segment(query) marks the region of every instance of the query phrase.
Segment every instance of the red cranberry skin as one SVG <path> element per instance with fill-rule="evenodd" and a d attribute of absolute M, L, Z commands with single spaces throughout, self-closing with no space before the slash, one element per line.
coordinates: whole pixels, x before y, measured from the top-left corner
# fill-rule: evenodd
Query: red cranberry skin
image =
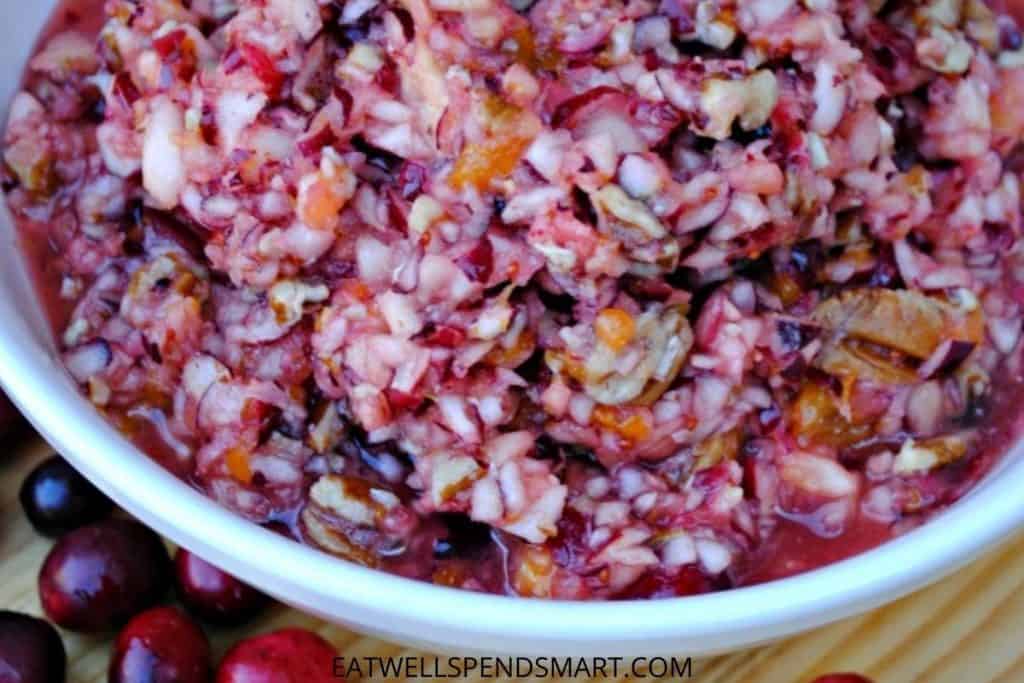
<path fill-rule="evenodd" d="M 271 600 L 265 594 L 205 561 L 184 548 L 180 548 L 175 557 L 176 586 L 179 598 L 189 611 L 205 621 L 220 625 L 238 625 L 250 619 L 264 609 Z"/>
<path fill-rule="evenodd" d="M 0 391 L 0 434 L 6 434 L 15 430 L 23 424 L 23 419 L 18 411 L 4 394 Z"/>
<path fill-rule="evenodd" d="M 811 683 L 874 683 L 871 679 L 856 673 L 833 673 L 820 676 Z"/>
<path fill-rule="evenodd" d="M 120 633 L 115 643 L 108 676 L 109 683 L 209 683 L 213 669 L 209 641 L 199 626 L 181 611 L 173 607 L 156 607 L 133 617 Z"/>
<path fill-rule="evenodd" d="M 46 621 L 24 614 L 0 609 L 0 683 L 64 683 L 66 668 L 66 652 L 58 632 Z"/>
<path fill-rule="evenodd" d="M 326 640 L 307 630 L 292 628 L 276 631 L 242 641 L 229 650 L 220 664 L 215 683 L 337 683 L 341 679 L 334 675 L 334 661 L 338 653 Z"/>
<path fill-rule="evenodd" d="M 58 625 L 73 631 L 94 632 L 116 629 L 134 615 L 156 604 L 165 594 L 171 579 L 170 559 L 162 542 L 157 535 L 136 521 L 113 519 L 80 528 L 62 537 L 54 546 L 46 558 L 40 571 L 38 584 L 41 603 L 48 617 Z"/>
<path fill-rule="evenodd" d="M 22 507 L 32 526 L 41 534 L 53 537 L 62 535 L 74 529 L 107 518 L 113 509 L 113 503 L 59 455 L 55 455 L 38 465 L 23 482 L 19 496 Z"/>

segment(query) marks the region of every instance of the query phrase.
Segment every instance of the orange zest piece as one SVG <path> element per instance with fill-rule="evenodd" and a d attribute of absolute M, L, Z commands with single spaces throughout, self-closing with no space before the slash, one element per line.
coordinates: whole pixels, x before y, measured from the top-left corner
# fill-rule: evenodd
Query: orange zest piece
<path fill-rule="evenodd" d="M 513 136 L 500 139 L 490 139 L 482 143 L 472 143 L 465 146 L 455 163 L 448 183 L 457 190 L 461 190 L 470 185 L 480 190 L 486 189 L 493 179 L 506 176 L 512 172 L 529 143 L 528 139 Z"/>
<path fill-rule="evenodd" d="M 624 348 L 635 338 L 636 328 L 633 317 L 624 310 L 616 308 L 606 308 L 599 313 L 594 322 L 594 331 L 599 340 L 614 351 L 619 352 Z"/>
<path fill-rule="evenodd" d="M 508 347 L 498 344 L 484 357 L 491 365 L 506 367 L 515 367 L 532 353 L 536 345 L 536 338 L 533 330 L 525 329 L 517 336 L 514 344 Z"/>
<path fill-rule="evenodd" d="M 602 428 L 614 432 L 628 441 L 635 443 L 646 439 L 650 433 L 650 425 L 644 416 L 639 414 L 633 414 L 623 420 L 618 409 L 608 406 L 600 405 L 595 408 L 592 414 L 592 419 Z"/>
<path fill-rule="evenodd" d="M 592 413 L 592 418 L 600 427 L 611 430 L 616 430 L 618 423 L 618 412 L 613 408 L 608 406 L 600 405 L 595 407 Z"/>
<path fill-rule="evenodd" d="M 553 558 L 548 550 L 540 547 L 526 546 L 523 550 L 513 578 L 513 587 L 518 595 L 526 597 L 546 597 L 550 595 L 551 578 L 554 568 Z"/>
<path fill-rule="evenodd" d="M 353 299 L 363 302 L 369 301 L 373 294 L 369 287 L 363 282 L 356 280 L 345 280 L 342 285 L 342 290 Z"/>
<path fill-rule="evenodd" d="M 735 459 L 740 446 L 741 436 L 739 429 L 735 428 L 727 432 L 718 433 L 705 439 L 697 444 L 693 449 L 694 463 L 694 470 L 698 471 L 712 467 L 723 461 Z"/>
<path fill-rule="evenodd" d="M 523 27 L 512 32 L 510 36 L 516 44 L 515 61 L 527 67 L 530 71 L 545 70 L 555 70 L 561 62 L 561 57 L 557 51 L 543 48 L 538 48 L 533 33 L 529 27 Z"/>
<path fill-rule="evenodd" d="M 302 206 L 302 221 L 311 228 L 321 230 L 330 228 L 347 200 L 336 184 L 324 179 L 318 179 L 310 185 L 306 191 Z"/>
<path fill-rule="evenodd" d="M 872 424 L 854 424 L 847 420 L 839 411 L 836 398 L 828 388 L 813 382 L 807 382 L 800 391 L 790 410 L 789 419 L 790 429 L 795 436 L 813 443 L 839 448 L 848 447 L 871 436 L 874 430 Z"/>
<path fill-rule="evenodd" d="M 456 161 L 449 179 L 449 184 L 458 191 L 471 185 L 480 190 L 487 188 L 493 179 L 506 176 L 513 171 L 529 144 L 532 136 L 528 124 L 530 119 L 522 109 L 494 95 L 486 95 L 481 103 L 482 111 L 480 115 L 485 137 L 482 141 L 466 144 Z"/>
<path fill-rule="evenodd" d="M 645 418 L 640 415 L 634 414 L 618 425 L 618 433 L 623 437 L 634 443 L 646 439 L 650 433 L 650 426 Z"/>
<path fill-rule="evenodd" d="M 225 454 L 225 463 L 231 476 L 239 482 L 245 485 L 251 485 L 253 478 L 253 474 L 250 463 L 248 452 L 240 447 L 234 447 L 227 450 Z"/>

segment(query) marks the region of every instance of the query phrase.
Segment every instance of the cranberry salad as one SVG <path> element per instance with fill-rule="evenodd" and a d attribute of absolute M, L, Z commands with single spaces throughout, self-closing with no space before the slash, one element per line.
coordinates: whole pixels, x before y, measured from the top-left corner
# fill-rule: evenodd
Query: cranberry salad
<path fill-rule="evenodd" d="M 347 560 L 452 587 L 536 597 L 595 599 L 687 595 L 769 580 L 847 557 L 916 526 L 975 484 L 1016 435 L 1024 284 L 1018 150 L 1024 128 L 1024 42 L 1014 20 L 980 0 L 366 0 L 107 0 L 103 7 L 60 7 L 12 102 L 4 140 L 5 186 L 70 371 L 94 404 L 159 460 L 228 509 Z"/>

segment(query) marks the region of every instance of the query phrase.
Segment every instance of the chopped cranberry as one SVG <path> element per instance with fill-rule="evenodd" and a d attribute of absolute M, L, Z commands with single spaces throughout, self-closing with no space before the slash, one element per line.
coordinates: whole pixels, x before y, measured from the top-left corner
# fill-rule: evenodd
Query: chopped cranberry
<path fill-rule="evenodd" d="M 487 282 L 493 271 L 494 261 L 493 246 L 490 239 L 482 237 L 473 248 L 457 260 L 457 264 L 470 279 L 480 282 Z"/>
<path fill-rule="evenodd" d="M 1008 23 L 1001 26 L 999 31 L 1000 47 L 1005 50 L 1012 51 L 1019 50 L 1024 42 L 1021 32 L 1014 26 Z"/>
<path fill-rule="evenodd" d="M 175 29 L 153 39 L 152 45 L 154 50 L 159 54 L 159 56 L 165 59 L 174 54 L 181 46 L 186 34 L 183 29 Z"/>
<path fill-rule="evenodd" d="M 682 116 L 678 109 L 667 103 L 661 103 L 655 104 L 643 99 L 636 99 L 630 106 L 630 114 L 637 123 L 642 124 L 650 130 L 657 130 L 658 134 L 657 139 L 651 140 L 652 146 L 659 144 L 664 141 L 681 122 Z"/>
<path fill-rule="evenodd" d="M 296 146 L 301 153 L 306 156 L 314 156 L 326 147 L 333 145 L 338 140 L 332 127 L 327 124 L 323 124 L 314 132 L 306 135 L 298 140 Z"/>
<path fill-rule="evenodd" d="M 333 95 L 341 103 L 345 120 L 341 123 L 347 124 L 348 120 L 352 113 L 354 101 L 352 95 L 348 90 L 337 85 L 333 86 Z"/>
<path fill-rule="evenodd" d="M 867 65 L 875 76 L 893 91 L 908 89 L 915 82 L 915 71 L 919 69 L 914 41 L 905 33 L 883 21 L 876 19 L 867 24 L 864 41 L 868 50 L 864 51 Z"/>
<path fill-rule="evenodd" d="M 587 521 L 581 513 L 572 507 L 567 506 L 557 524 L 557 535 L 552 541 L 554 561 L 559 565 L 574 571 L 579 571 L 583 569 L 589 554 L 589 550 L 586 543 L 588 529 Z"/>
<path fill-rule="evenodd" d="M 420 193 L 427 177 L 427 172 L 423 165 L 407 161 L 402 164 L 398 173 L 397 184 L 401 197 L 407 200 L 412 199 Z"/>
<path fill-rule="evenodd" d="M 555 127 L 565 126 L 572 127 L 577 114 L 590 105 L 607 96 L 618 98 L 623 97 L 623 93 L 619 90 L 610 86 L 597 86 L 564 101 L 556 108 L 551 117 L 551 125 Z"/>
<path fill-rule="evenodd" d="M 411 410 L 416 408 L 423 402 L 423 398 L 420 394 L 406 392 L 390 388 L 386 388 L 385 392 L 389 405 L 393 408 L 399 410 Z"/>
<path fill-rule="evenodd" d="M 284 81 L 284 76 L 278 69 L 275 63 L 263 49 L 250 43 L 244 42 L 238 46 L 239 54 L 246 64 L 251 68 L 253 72 L 267 87 L 271 93 L 277 93 Z"/>
<path fill-rule="evenodd" d="M 445 325 L 439 325 L 426 335 L 423 343 L 450 348 L 455 348 L 462 344 L 466 337 L 465 331 L 456 327 Z"/>
<path fill-rule="evenodd" d="M 693 13 L 689 5 L 681 0 L 660 0 L 658 13 L 667 16 L 671 21 L 674 32 L 684 34 L 692 32 L 694 28 L 694 22 Z"/>
<path fill-rule="evenodd" d="M 645 300 L 660 301 L 665 301 L 680 290 L 675 289 L 663 279 L 635 277 L 630 276 L 624 278 L 624 287 L 633 297 Z"/>
<path fill-rule="evenodd" d="M 20 501 L 26 515 L 33 527 L 40 533 L 47 536 L 58 536 L 81 526 L 99 521 L 108 516 L 114 507 L 112 501 L 108 498 L 59 456 L 55 455 L 37 466 L 24 481 L 20 491 Z"/>
<path fill-rule="evenodd" d="M 322 274 L 327 284 L 332 287 L 337 286 L 343 280 L 353 278 L 356 273 L 356 265 L 354 261 L 334 258 L 325 258 L 319 265 L 319 270 Z"/>
<path fill-rule="evenodd" d="M 109 683 L 206 683 L 210 680 L 212 666 L 209 642 L 201 629 L 179 609 L 171 607 L 157 607 L 135 616 L 123 629 L 115 642 L 108 677 Z"/>
<path fill-rule="evenodd" d="M 182 80 L 189 80 L 194 75 L 196 68 L 196 60 L 194 48 L 185 31 L 181 28 L 172 30 L 153 40 L 153 48 L 160 56 L 166 65 L 173 69 Z"/>
<path fill-rule="evenodd" d="M 777 404 L 774 403 L 758 412 L 758 422 L 766 432 L 775 429 L 778 425 L 781 419 L 781 412 Z"/>
<path fill-rule="evenodd" d="M 211 145 L 216 145 L 219 133 L 219 128 L 213 107 L 208 103 L 204 103 L 201 113 L 200 120 L 200 131 L 205 142 Z"/>
<path fill-rule="evenodd" d="M 388 62 L 376 72 L 374 79 L 376 84 L 383 90 L 390 93 L 397 93 L 401 80 L 396 64 L 389 59 Z"/>
<path fill-rule="evenodd" d="M 62 537 L 47 555 L 39 575 L 39 590 L 42 606 L 49 618 L 62 627 L 83 632 L 110 630 L 122 624 L 133 615 L 157 603 L 165 593 L 170 581 L 170 560 L 161 539 L 149 529 L 134 521 L 114 519 L 77 529 Z"/>
<path fill-rule="evenodd" d="M 225 73 L 228 74 L 234 73 L 246 63 L 239 49 L 231 45 L 225 52 L 222 59 L 222 66 Z"/>
<path fill-rule="evenodd" d="M 396 230 L 405 231 L 407 227 L 407 204 L 401 196 L 398 190 L 394 188 L 390 188 L 385 193 L 388 201 L 386 205 L 388 220 L 391 227 Z"/>
<path fill-rule="evenodd" d="M 403 34 L 407 41 L 411 42 L 415 36 L 415 23 L 410 13 L 405 9 L 401 7 L 394 7 L 390 10 L 401 23 L 403 30 Z"/>
<path fill-rule="evenodd" d="M 24 614 L 0 609 L 0 681 L 15 683 L 65 683 L 66 652 L 58 632 L 46 621 Z"/>
<path fill-rule="evenodd" d="M 180 547 L 175 557 L 176 585 L 178 594 L 182 602 L 190 612 L 211 623 L 233 625 L 243 623 L 261 611 L 270 601 L 268 596 L 209 563 L 185 549 Z"/>
<path fill-rule="evenodd" d="M 126 109 L 131 107 L 134 103 L 140 97 L 140 93 L 128 72 L 118 72 L 114 77 L 111 87 L 113 93 Z"/>
<path fill-rule="evenodd" d="M 334 676 L 334 664 L 337 653 L 333 646 L 319 636 L 307 630 L 291 628 L 276 631 L 242 641 L 227 652 L 218 669 L 215 683 L 338 683 L 338 677 Z"/>

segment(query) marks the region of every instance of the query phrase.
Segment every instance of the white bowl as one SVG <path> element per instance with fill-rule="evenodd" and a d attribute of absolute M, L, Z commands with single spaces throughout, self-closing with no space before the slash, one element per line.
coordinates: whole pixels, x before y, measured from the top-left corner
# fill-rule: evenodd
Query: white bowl
<path fill-rule="evenodd" d="M 0 312 L 0 383 L 40 433 L 83 473 L 131 514 L 167 537 L 295 607 L 364 632 L 426 648 L 451 651 L 516 654 L 636 656 L 670 653 L 704 655 L 763 643 L 873 608 L 946 575 L 1010 534 L 1024 522 L 1024 445 L 1020 445 L 971 493 L 927 525 L 862 555 L 796 577 L 710 595 L 650 601 L 583 603 L 530 600 L 471 593 L 404 579 L 342 561 L 285 539 L 227 512 L 160 467 L 109 426 L 80 394 L 56 356 L 53 341 L 22 267 L 7 207 L 0 209 Z M 54 2 L 4 3 L 0 6 L 0 102 L 8 103 L 18 84 L 22 66 Z"/>

